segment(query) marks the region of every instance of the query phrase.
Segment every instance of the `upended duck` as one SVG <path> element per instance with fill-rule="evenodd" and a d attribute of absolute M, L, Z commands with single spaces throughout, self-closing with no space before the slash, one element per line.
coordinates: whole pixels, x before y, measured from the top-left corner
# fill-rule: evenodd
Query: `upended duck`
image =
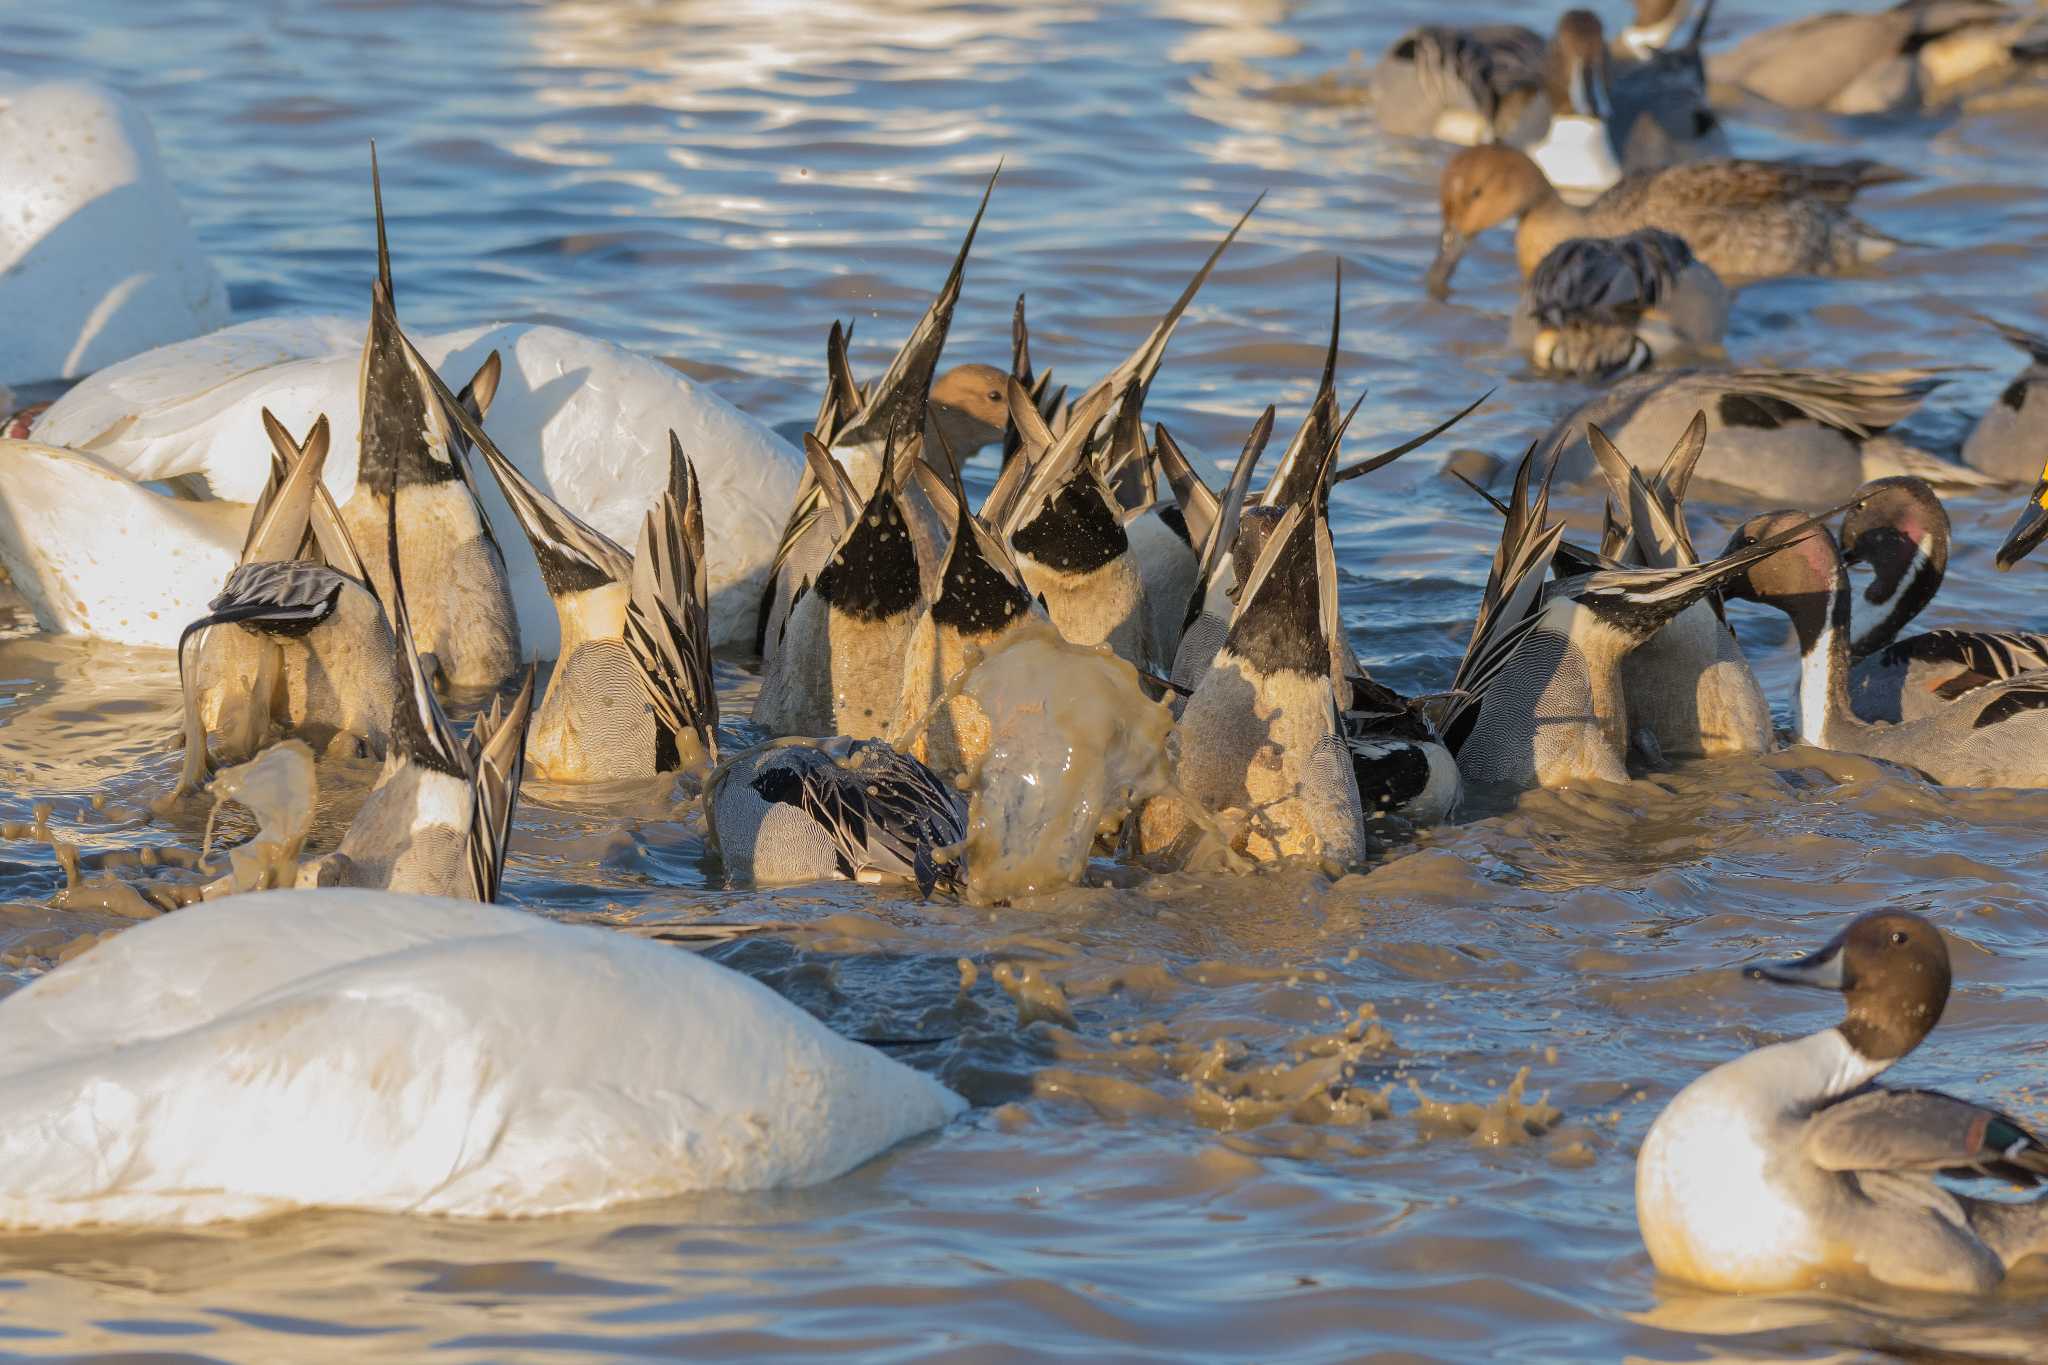
<path fill-rule="evenodd" d="M 1479 233 L 1514 219 L 1516 260 L 1524 278 L 1560 243 L 1579 237 L 1617 237 L 1645 228 L 1658 228 L 1683 238 L 1697 258 L 1731 286 L 1777 276 L 1836 273 L 1888 256 L 1900 244 L 1850 214 L 1848 203 L 1864 188 L 1901 179 L 1899 173 L 1865 160 L 1832 165 L 1710 158 L 1627 176 L 1583 209 L 1566 204 L 1535 162 L 1514 147 L 1492 146 L 1467 149 L 1451 157 L 1440 177 L 1441 243 L 1424 281 L 1430 292 L 1441 297 L 1467 247 Z"/>
<path fill-rule="evenodd" d="M 934 1080 L 835 1034 L 755 981 L 689 953 L 619 933 L 486 906 L 379 892 L 283 890 L 192 907 L 124 932 L 0 1001 L 0 1027 L 14 1044 L 0 1064 L 0 1227 L 190 1225 L 320 1207 L 464 1217 L 539 1217 L 703 1190 L 750 1190 L 824 1182 L 961 1112 L 965 1103 Z M 671 1045 L 622 1048 L 620 1039 L 642 1031 Z"/>
<path fill-rule="evenodd" d="M 1792 511 L 1753 517 L 1734 533 L 1729 553 L 1747 554 L 1766 544 L 1782 547 L 1756 560 L 1724 590 L 1728 597 L 1755 601 L 1784 612 L 1791 619 L 1801 657 L 1796 733 L 1801 741 L 1818 747 L 1862 754 L 1910 767 L 1941 784 L 1974 787 L 2035 787 L 2048 785 L 2048 674 L 2032 673 L 1976 687 L 1924 717 L 1891 725 L 1872 725 L 1856 717 L 1849 698 L 1850 584 L 1832 535 Z"/>
<path fill-rule="evenodd" d="M 1588 477 L 1597 466 L 1584 434 L 1588 424 L 1598 424 L 1631 457 L 1671 449 L 1699 412 L 1707 417 L 1708 444 L 1695 476 L 1702 481 L 1778 502 L 1812 505 L 1845 501 L 1867 482 L 1897 475 L 1915 475 L 1941 486 L 1979 487 L 1996 481 L 1916 447 L 1890 433 L 1946 380 L 1941 371 L 1924 369 L 1866 372 L 1845 370 L 1744 368 L 1731 371 L 1687 370 L 1632 375 L 1613 384 L 1558 421 L 1542 443 L 1557 462 L 1557 477 L 1568 482 Z"/>
<path fill-rule="evenodd" d="M 1955 1293 L 1989 1292 L 2022 1258 L 2048 1251 L 2048 1203 L 1982 1199 L 1951 1191 L 1935 1177 L 1992 1179 L 2033 1188 L 2048 1171 L 2048 1148 L 2016 1119 L 1978 1103 L 1930 1090 L 1885 1088 L 1875 1079 L 1924 1041 L 1940 1020 L 1951 990 L 1951 957 L 1939 931 L 1915 914 L 1889 911 L 1862 915 L 1818 951 L 1797 960 L 1747 968 L 1750 978 L 1840 992 L 1846 997 L 1844 1022 L 1806 1037 L 1761 1048 L 1692 1080 L 1659 1114 L 1637 1155 L 1636 1208 L 1644 1242 L 1659 1272 L 1712 1289 L 1762 1293 L 1815 1287 L 1841 1276 L 1863 1276 L 1897 1288 Z"/>
<path fill-rule="evenodd" d="M 1901 632 L 1934 598 L 1945 576 L 1950 546 L 1950 521 L 1935 491 L 1921 479 L 1903 477 L 1876 481 L 1860 490 L 1844 518 L 1839 545 L 1845 564 L 1868 563 L 1875 573 L 1862 605 L 1854 610 L 1855 629 L 1851 635 L 1849 693 L 1853 714 L 1866 722 L 1895 722 L 1930 717 L 1973 688 L 2048 668 L 2048 635 L 2025 631 L 1943 628 L 1901 637 Z"/>

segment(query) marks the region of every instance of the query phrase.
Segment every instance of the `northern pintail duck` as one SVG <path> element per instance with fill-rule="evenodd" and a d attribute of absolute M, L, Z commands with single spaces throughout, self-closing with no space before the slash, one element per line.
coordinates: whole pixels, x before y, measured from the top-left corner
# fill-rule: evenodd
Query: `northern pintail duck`
<path fill-rule="evenodd" d="M 2025 483 L 2040 473 L 2044 449 L 2048 449 L 2048 338 L 1985 317 L 2004 339 L 2028 356 L 2027 364 L 1979 419 L 1963 443 L 1960 459 L 1971 467 L 2013 483 Z"/>
<path fill-rule="evenodd" d="M 1646 60 L 1611 61 L 1601 20 L 1589 10 L 1574 9 L 1562 15 L 1545 57 L 1544 81 L 1550 116 L 1548 127 L 1524 148 L 1562 196 L 1574 203 L 1585 203 L 1616 184 L 1625 172 L 1647 172 L 1699 157 L 1728 155 L 1727 139 L 1709 105 L 1698 43 L 1711 3 L 1687 43 Z"/>
<path fill-rule="evenodd" d="M 1495 25 L 1466 28 L 1428 24 L 1405 33 L 1380 59 L 1370 79 L 1376 120 L 1382 128 L 1395 135 L 1425 137 L 1467 146 L 1522 139 L 1539 134 L 1550 113 L 1543 97 L 1544 40 L 1536 32 L 1520 25 Z"/>
<path fill-rule="evenodd" d="M 785 640 L 787 619 L 800 594 L 817 579 L 832 555 L 841 530 L 826 511 L 843 486 L 861 503 L 876 495 L 885 451 L 908 453 L 925 438 L 934 415 L 930 404 L 934 378 L 963 286 L 965 266 L 1001 169 L 991 176 L 942 285 L 880 379 L 863 390 L 854 384 L 846 356 L 847 334 L 836 321 L 827 336 L 827 387 L 810 435 L 827 452 L 826 463 L 843 471 L 826 480 L 816 458 L 809 457 L 771 566 L 771 579 L 763 594 L 757 644 L 765 666 L 772 669 Z M 900 477 L 908 466 L 891 466 Z M 971 417 L 956 403 L 953 411 Z"/>
<path fill-rule="evenodd" d="M 397 682 L 390 747 L 376 782 L 350 823 L 336 850 L 300 868 L 299 887 L 356 887 L 489 902 L 497 899 L 523 768 L 527 726 L 533 702 L 534 672 L 530 667 L 509 706 L 499 697 L 474 721 L 467 741 L 456 740 L 414 643 L 394 516 L 387 526 L 385 552 L 393 587 L 385 601 L 396 646 L 391 662 Z"/>
<path fill-rule="evenodd" d="M 1684 609 L 1621 662 L 1621 674 L 1631 738 L 1651 755 L 1682 756 L 1762 752 L 1773 746 L 1774 735 L 1768 702 L 1721 610 L 1719 599 L 1711 594 Z M 1588 434 L 1610 488 L 1610 530 L 1603 554 L 1629 567 L 1682 568 L 1699 564 L 1686 521 L 1683 501 L 1708 439 L 1705 415 L 1697 415 L 1660 467 L 1648 478 L 1596 426 Z"/>
<path fill-rule="evenodd" d="M 1622 662 L 1681 612 L 1776 548 L 1748 544 L 1703 565 L 1654 569 L 1597 568 L 1545 583 L 1565 526 L 1548 520 L 1548 486 L 1530 490 L 1537 450 L 1533 445 L 1521 464 L 1470 644 L 1436 718 L 1465 783 L 1509 790 L 1561 786 L 1587 780 L 1626 782 L 1631 731 L 1621 670 Z"/>
<path fill-rule="evenodd" d="M 1941 784 L 1971 787 L 2035 787 L 2048 785 L 2048 675 L 2033 673 L 1969 689 L 1930 715 L 1892 725 L 1871 724 L 1856 717 L 1849 698 L 1850 583 L 1833 538 L 1823 526 L 1804 526 L 1801 514 L 1783 511 L 1750 519 L 1731 538 L 1730 553 L 1747 553 L 1766 543 L 1783 545 L 1729 583 L 1726 596 L 1759 602 L 1784 612 L 1791 619 L 1801 658 L 1796 729 L 1798 740 L 1816 747 L 1862 754 L 1910 767 Z"/>
<path fill-rule="evenodd" d="M 1665 0 L 1637 0 L 1637 22 L 1624 29 L 1611 48 L 1611 127 L 1625 170 L 1646 170 L 1704 157 L 1724 157 L 1731 154 L 1726 132 L 1710 104 L 1703 45 L 1715 5 L 1709 0 L 1693 16 L 1687 0 L 1671 5 Z M 1672 43 L 1678 28 L 1690 17 L 1690 32 L 1682 42 Z M 1662 14 L 1653 17 L 1647 11 L 1662 6 Z"/>
<path fill-rule="evenodd" d="M 1991 0 L 1903 0 L 1887 8 L 1868 11 L 1836 11 L 1802 18 L 1755 33 L 1732 48 L 1716 54 L 1707 67 L 1711 80 L 1788 108 L 1824 110 L 1836 114 L 1880 114 L 1935 108 L 2009 77 L 2038 54 L 2040 10 Z"/>
<path fill-rule="evenodd" d="M 356 889 L 240 895 L 146 922 L 66 963 L 0 1002 L 0 1029 L 16 1044 L 0 1062 L 0 1227 L 188 1226 L 320 1207 L 474 1218 L 541 1217 L 709 1190 L 753 1190 L 824 1182 L 963 1111 L 965 1103 L 937 1082 L 833 1031 L 747 976 L 665 943 L 498 907 Z M 622 1046 L 642 1029 L 665 1046 Z"/>
<path fill-rule="evenodd" d="M 1616 238 L 1580 237 L 1561 243 L 1540 261 L 1528 280 L 1511 323 L 1510 344 L 1527 353 L 1538 371 L 1606 379 L 1652 366 L 1719 356 L 1732 294 L 1709 268 L 1697 260 L 1681 237 L 1650 227 Z"/>
<path fill-rule="evenodd" d="M 704 805 L 710 837 L 729 876 L 741 883 L 776 885 L 838 879 L 866 882 L 909 881 L 927 895 L 937 886 L 957 887 L 963 878 L 957 849 L 966 839 L 967 798 L 927 766 L 880 740 L 838 736 L 820 740 L 784 738 L 741 752 L 714 769 L 706 782 Z"/>
<path fill-rule="evenodd" d="M 105 86 L 74 79 L 42 79 L 12 74 L 0 78 L 0 182 L 10 187 L 8 220 L 0 241 L 0 315 L 15 322 L 0 331 L 0 377 L 17 384 L 87 375 L 138 353 L 226 326 L 231 312 L 227 287 L 195 237 L 142 109 Z"/>
<path fill-rule="evenodd" d="M 1861 189 L 1901 178 L 1897 173 L 1867 161 L 1828 165 L 1711 158 L 1629 175 L 1583 209 L 1566 203 L 1533 160 L 1513 147 L 1471 147 L 1452 157 L 1441 175 L 1440 194 L 1443 228 L 1439 250 L 1425 280 L 1430 291 L 1441 294 L 1473 236 L 1514 219 L 1516 258 L 1524 278 L 1559 244 L 1576 237 L 1619 237 L 1646 227 L 1660 228 L 1684 239 L 1696 257 L 1732 286 L 1775 276 L 1834 273 L 1889 255 L 1899 244 L 1848 213 L 1848 204 Z"/>
<path fill-rule="evenodd" d="M 670 485 L 646 515 L 632 554 L 578 518 L 523 475 L 467 412 L 459 421 L 484 457 L 525 532 L 559 615 L 562 648 L 526 738 L 526 762 L 539 777 L 556 782 L 598 782 L 704 770 L 717 760 L 718 701 L 712 678 L 704 567 L 703 507 L 694 468 L 672 432 Z"/>
<path fill-rule="evenodd" d="M 1943 628 L 1900 638 L 1902 630 L 1933 600 L 1945 576 L 1950 546 L 1950 522 L 1937 494 L 1922 479 L 1898 478 L 1877 481 L 1859 491 L 1843 522 L 1839 548 L 1846 564 L 1869 564 L 1874 580 L 1852 615 L 1850 702 L 1857 717 L 1870 722 L 1917 720 L 1940 711 L 1962 694 L 1985 684 L 2048 668 L 2048 636 L 2029 632 Z"/>
<path fill-rule="evenodd" d="M 402 337 L 396 312 L 380 182 L 372 148 L 378 267 L 373 285 L 370 324 L 362 355 L 360 450 L 354 491 L 340 511 L 357 545 L 380 545 L 387 522 L 396 517 L 400 566 L 417 587 L 410 616 L 429 677 L 440 685 L 468 690 L 495 688 L 512 675 L 520 656 L 519 633 L 502 552 L 469 479 L 460 438 L 435 387 L 439 379 Z M 368 566 L 381 601 L 392 597 L 391 571 L 372 553 Z M 487 410 L 496 386 L 472 384 L 464 389 L 479 418 Z"/>
<path fill-rule="evenodd" d="M 1644 1242 L 1659 1272 L 1713 1290 L 1762 1293 L 1819 1287 L 1846 1275 L 1901 1288 L 1952 1293 L 1989 1291 L 2022 1258 L 2048 1250 L 2048 1204 L 1972 1198 L 1949 1189 L 1935 1177 L 1990 1179 L 2032 1187 L 2048 1172 L 2048 1149 L 2017 1120 L 1974 1102 L 1926 1089 L 1888 1090 L 1875 1079 L 1919 1045 L 1940 1021 L 1952 987 L 1950 955 L 1939 931 L 1916 914 L 1890 911 L 1861 915 L 1820 950 L 1800 959 L 1746 968 L 1751 979 L 1840 992 L 1846 997 L 1843 1023 L 1805 1037 L 1760 1048 L 1693 1079 L 1657 1116 L 1637 1157 L 1636 1210 Z"/>
<path fill-rule="evenodd" d="M 185 714 L 185 759 L 179 789 L 194 789 L 213 761 L 243 763 L 270 740 L 274 722 L 289 733 L 332 746 L 364 747 L 380 758 L 387 750 L 396 696 L 392 662 L 395 646 L 382 604 L 321 480 L 330 439 L 327 424 L 318 422 L 300 446 L 266 409 L 262 416 L 278 462 L 272 485 L 254 507 L 242 559 L 205 615 L 184 628 L 187 641 L 196 637 L 188 668 L 185 641 L 178 650 Z"/>
<path fill-rule="evenodd" d="M 1939 370 L 1871 371 L 1754 368 L 1729 371 L 1695 370 L 1640 374 L 1624 378 L 1559 420 L 1543 443 L 1556 457 L 1559 477 L 1570 481 L 1588 476 L 1597 465 L 1583 435 L 1587 424 L 1599 424 L 1625 452 L 1639 454 L 1671 449 L 1698 413 L 1706 413 L 1709 445 L 1696 473 L 1699 480 L 1764 498 L 1803 504 L 1844 501 L 1870 480 L 1912 474 L 1944 486 L 1969 487 L 1993 483 L 1988 477 L 1893 437 L 1889 429 L 1912 414 L 1930 393 L 1946 381 Z"/>

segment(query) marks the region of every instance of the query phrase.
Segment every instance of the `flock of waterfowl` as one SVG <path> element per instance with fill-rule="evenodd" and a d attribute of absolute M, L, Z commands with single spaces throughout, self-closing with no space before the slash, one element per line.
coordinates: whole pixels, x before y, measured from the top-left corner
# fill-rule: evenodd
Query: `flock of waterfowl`
<path fill-rule="evenodd" d="M 778 456 L 734 425 L 638 431 L 631 451 L 507 432 L 498 349 L 442 375 L 400 324 L 379 188 L 369 326 L 352 376 L 213 349 L 115 366 L 0 440 L 0 492 L 17 539 L 0 550 L 49 625 L 143 580 L 151 543 L 212 566 L 211 600 L 172 621 L 185 717 L 182 793 L 253 765 L 310 766 L 309 750 L 383 760 L 337 848 L 303 862 L 293 837 L 208 890 L 235 893 L 134 928 L 0 1003 L 0 1226 L 208 1220 L 307 1204 L 462 1213 L 544 1213 L 687 1189 L 822 1180 L 958 1111 L 958 1097 L 700 958 L 485 906 L 497 896 L 522 780 L 585 784 L 682 775 L 732 881 L 899 880 L 930 894 L 1013 900 L 1081 879 L 1104 856 L 1160 871 L 1299 859 L 1342 868 L 1456 812 L 1465 794 L 1630 780 L 1630 766 L 1774 747 L 1771 711 L 1722 610 L 1737 597 L 1784 611 L 1802 653 L 1797 740 L 1888 760 L 1950 785 L 2047 784 L 2048 636 L 1907 628 L 1947 572 L 1950 526 L 1934 487 L 2042 478 L 1998 560 L 2008 566 L 2048 535 L 2048 490 L 2030 367 L 1951 463 L 1884 435 L 1933 387 L 1929 373 L 1658 369 L 1716 354 L 1737 286 L 1776 275 L 1841 272 L 1901 246 L 1848 211 L 1886 167 L 1733 161 L 1708 98 L 1709 76 L 1783 103 L 1848 111 L 1918 107 L 2032 59 L 2033 18 L 1992 0 L 1922 0 L 1750 39 L 1718 70 L 1702 53 L 1711 6 L 1646 0 L 1613 50 L 1592 13 L 1572 10 L 1555 30 L 1419 28 L 1374 73 L 1387 128 L 1468 143 L 1443 169 L 1439 294 L 1473 236 L 1513 218 L 1524 289 L 1513 342 L 1541 368 L 1620 381 L 1530 447 L 1492 501 L 1503 527 L 1463 660 L 1433 695 L 1404 698 L 1369 676 L 1339 619 L 1330 496 L 1456 423 L 1347 463 L 1336 315 L 1316 397 L 1273 459 L 1274 409 L 1255 422 L 1225 481 L 1143 409 L 1177 325 L 1241 218 L 1130 358 L 1082 389 L 1035 370 L 1021 297 L 1009 367 L 939 364 L 993 177 L 939 292 L 884 373 L 862 385 L 836 322 L 800 473 L 775 501 L 705 492 L 771 484 Z M 1819 954 L 1760 974 L 1847 993 L 1844 1026 L 1748 1055 L 1686 1088 L 1653 1127 L 1638 1168 L 1643 1235 L 1660 1270 L 1713 1286 L 1763 1290 L 1852 1269 L 1894 1284 L 1981 1290 L 2048 1241 L 2048 1207 L 1967 1199 L 1933 1183 L 1936 1172 L 2039 1178 L 2048 1152 L 2015 1121 L 1954 1098 L 1871 1083 L 1933 1028 L 1950 989 L 1947 948 L 1924 920 L 1896 913 L 1860 917 Z M 1808 507 L 1752 517 L 1713 558 L 1695 550 L 1684 505 L 1696 479 Z M 143 534 L 121 553 L 70 558 L 35 535 L 86 490 Z M 1609 509 L 1599 544 L 1576 544 L 1549 508 L 1553 480 L 1602 479 Z M 715 644 L 759 655 L 759 693 L 745 727 L 721 717 Z M 536 583 L 560 642 L 544 689 L 521 648 Z M 533 561 L 509 559 L 485 493 L 509 509 Z M 1002 462 L 986 497 L 969 494 L 966 463 L 992 446 Z M 712 555 L 765 513 L 770 553 Z M 209 406 L 175 438 L 149 423 L 200 393 Z M 690 1043 L 619 1052 L 622 1029 Z M 489 699 L 463 734 L 443 706 Z M 1845 564 L 1876 576 L 1858 608 Z M 2004 329 L 2042 367 L 2048 342 Z"/>

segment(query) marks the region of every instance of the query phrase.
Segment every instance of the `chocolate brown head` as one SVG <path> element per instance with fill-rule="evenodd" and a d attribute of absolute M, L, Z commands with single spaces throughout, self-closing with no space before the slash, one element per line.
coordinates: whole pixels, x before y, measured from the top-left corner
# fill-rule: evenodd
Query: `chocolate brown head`
<path fill-rule="evenodd" d="M 1918 1046 L 1939 1021 L 1951 990 L 1952 976 L 1948 951 L 1940 932 L 1920 916 L 1899 910 L 1861 915 L 1819 951 L 1792 962 L 1751 967 L 1745 974 L 1757 979 L 1842 992 L 1847 1000 L 1842 1032 L 1859 1053 L 1873 1061 L 1893 1062 Z"/>
<path fill-rule="evenodd" d="M 1449 280 L 1471 239 L 1479 233 L 1521 215 L 1555 193 L 1541 170 L 1527 155 L 1512 147 L 1489 145 L 1462 150 L 1449 161 L 1440 178 L 1441 235 L 1438 253 L 1424 280 L 1431 297 L 1442 298 L 1448 294 Z"/>
<path fill-rule="evenodd" d="M 1554 116 L 1569 114 L 1600 118 L 1608 117 L 1607 66 L 1608 55 L 1603 26 L 1598 16 L 1586 9 L 1573 9 L 1562 15 L 1545 58 L 1545 89 Z"/>
<path fill-rule="evenodd" d="M 1831 624 L 1846 626 L 1849 612 L 1847 594 L 1833 591 L 1843 573 L 1832 535 L 1817 522 L 1804 534 L 1726 582 L 1722 590 L 1724 597 L 1758 602 L 1784 611 L 1792 621 L 1805 651 L 1818 639 L 1820 632 Z M 1736 529 L 1723 555 L 1791 531 L 1809 518 L 1804 513 L 1788 510 L 1758 515 Z"/>
<path fill-rule="evenodd" d="M 1861 488 L 1843 520 L 1840 543 L 1843 562 L 1869 564 L 1875 577 L 1865 595 L 1870 604 L 1893 604 L 1879 626 L 1890 631 L 1885 640 L 1858 640 L 1858 653 L 1879 648 L 1932 599 L 1941 584 L 1949 560 L 1951 521 L 1931 485 L 1915 476 L 1900 476 L 1873 481 Z"/>
<path fill-rule="evenodd" d="M 989 365 L 969 363 L 952 367 L 933 381 L 930 393 L 930 414 L 956 459 L 963 461 L 986 446 L 1000 440 L 1007 420 L 1006 373 Z"/>

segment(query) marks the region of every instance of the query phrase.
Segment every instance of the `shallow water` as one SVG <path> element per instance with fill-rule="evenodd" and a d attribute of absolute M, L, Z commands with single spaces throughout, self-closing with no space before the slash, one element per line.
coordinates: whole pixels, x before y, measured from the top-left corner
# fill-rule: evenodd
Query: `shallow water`
<path fill-rule="evenodd" d="M 1620 789 L 1545 795 L 1439 832 L 1369 875 L 1161 879 L 995 912 L 841 887 L 781 895 L 728 891 L 670 793 L 527 793 L 506 890 L 522 906 L 652 932 L 665 922 L 795 920 L 802 928 L 715 950 L 853 1036 L 949 1038 L 907 1054 L 976 1101 L 969 1118 L 818 1190 L 670 1202 L 548 1223 L 466 1225 L 327 1214 L 191 1235 L 0 1238 L 0 1352 L 235 1358 L 591 1358 L 632 1354 L 1221 1360 L 1974 1358 L 2042 1354 L 2048 1323 L 2038 1280 L 1985 1303 L 1843 1295 L 1733 1301 L 1658 1282 L 1634 1231 L 1632 1153 L 1661 1102 L 1708 1064 L 1823 1022 L 1828 1002 L 1741 982 L 1734 966 L 1812 947 L 1856 909 L 1922 908 L 1953 935 L 1960 988 L 1939 1035 L 1901 1071 L 2048 1118 L 2048 923 L 2034 890 L 2048 857 L 2048 795 L 1945 793 L 1855 760 L 1798 750 L 1760 762 L 1701 764 Z M 423 330 L 495 319 L 556 319 L 668 357 L 788 431 L 811 416 L 827 321 L 856 316 L 858 368 L 872 374 L 929 297 L 995 158 L 1008 161 L 971 267 L 951 357 L 1004 361 L 1011 300 L 1028 288 L 1037 360 L 1083 382 L 1126 353 L 1245 204 L 1268 195 L 1181 330 L 1148 406 L 1193 450 L 1226 457 L 1267 401 L 1290 431 L 1320 367 L 1332 259 L 1345 262 L 1344 387 L 1371 387 L 1352 440 L 1361 452 L 1423 427 L 1498 384 L 1459 442 L 1515 452 L 1582 392 L 1529 378 L 1502 346 L 1512 268 L 1504 233 L 1474 251 L 1447 306 L 1422 297 L 1441 148 L 1384 140 L 1347 91 L 1374 53 L 1433 6 L 1260 0 L 918 4 L 243 5 L 83 3 L 0 14 L 0 67 L 95 75 L 141 101 L 241 315 L 361 308 L 370 267 L 364 141 L 379 138 L 403 308 Z M 1730 117 L 1738 152 L 1876 157 L 1920 176 L 1865 205 L 1878 224 L 1924 244 L 1858 280 L 1771 283 L 1743 296 L 1728 344 L 1744 362 L 1970 365 L 1908 427 L 1948 451 L 2018 366 L 1969 308 L 2031 323 L 2048 282 L 2048 197 L 2038 179 L 2048 120 L 2025 108 L 1874 126 L 1779 116 Z M 85 855 L 197 846 L 204 810 L 144 817 L 176 772 L 170 657 L 35 636 L 20 625 L 0 654 L 0 819 L 35 819 Z M 1343 607 L 1361 657 L 1395 687 L 1444 686 L 1461 646 L 1498 524 L 1437 469 L 1433 450 L 1337 494 Z M 49 847 L 23 836 L 0 847 L 0 983 L 13 984 L 118 916 L 46 908 L 66 878 Z M 2038 624 L 2037 568 L 1991 573 L 2009 499 L 1953 503 L 1961 552 L 1938 618 Z M 1737 612 L 1782 719 L 1792 672 L 1781 619 Z M 326 770 L 316 842 L 333 838 L 351 775 Z M 1694 534 L 1715 545 L 1735 510 L 1700 506 Z M 1729 2 L 1729 32 L 1780 7 Z M 1528 17 L 1500 0 L 1459 17 Z M 728 670 L 733 715 L 751 684 Z"/>

